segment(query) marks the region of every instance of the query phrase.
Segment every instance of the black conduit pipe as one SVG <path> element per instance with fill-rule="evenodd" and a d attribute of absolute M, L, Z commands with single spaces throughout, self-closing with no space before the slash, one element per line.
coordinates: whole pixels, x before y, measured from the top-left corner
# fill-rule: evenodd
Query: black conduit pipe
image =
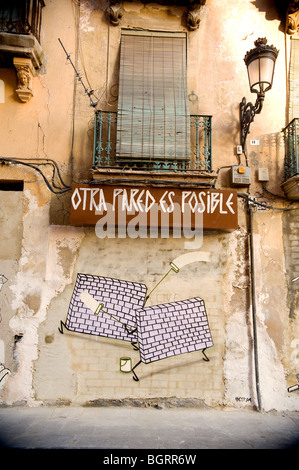
<path fill-rule="evenodd" d="M 250 272 L 251 278 L 251 294 L 252 314 L 253 336 L 254 360 L 255 370 L 256 392 L 257 393 L 258 409 L 260 412 L 262 409 L 260 389 L 259 373 L 258 354 L 257 330 L 256 321 L 256 304 L 255 281 L 254 251 L 253 226 L 253 213 L 252 204 L 248 200 L 249 220 L 249 227 L 250 249 L 250 262 L 251 268 Z"/>

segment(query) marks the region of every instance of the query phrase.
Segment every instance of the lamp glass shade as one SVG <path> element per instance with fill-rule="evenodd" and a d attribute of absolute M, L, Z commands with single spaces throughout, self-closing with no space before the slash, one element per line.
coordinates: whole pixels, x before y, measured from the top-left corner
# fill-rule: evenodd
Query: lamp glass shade
<path fill-rule="evenodd" d="M 259 93 L 260 92 L 265 92 L 272 88 L 274 70 L 275 62 L 271 57 L 259 57 L 248 64 L 248 75 L 251 92 Z"/>
<path fill-rule="evenodd" d="M 247 67 L 249 83 L 251 92 L 260 93 L 264 94 L 266 91 L 270 90 L 272 86 L 275 64 L 278 53 L 277 49 L 272 46 L 266 45 L 267 41 L 264 37 L 264 39 L 259 39 L 255 42 L 256 48 L 247 53 L 244 59 Z"/>

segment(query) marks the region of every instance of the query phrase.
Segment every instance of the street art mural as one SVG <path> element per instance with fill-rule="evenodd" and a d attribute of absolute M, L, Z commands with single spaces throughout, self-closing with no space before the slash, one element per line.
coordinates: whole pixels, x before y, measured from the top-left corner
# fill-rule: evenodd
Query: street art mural
<path fill-rule="evenodd" d="M 0 274 L 0 293 L 4 285 L 8 280 L 6 276 L 2 274 Z"/>
<path fill-rule="evenodd" d="M 89 275 L 79 273 L 76 280 L 65 323 L 61 322 L 60 332 L 62 332 L 64 327 L 71 331 L 101 336 L 114 339 L 118 339 L 131 342 L 132 343 L 137 342 L 137 324 L 135 310 L 144 306 L 147 288 L 144 284 L 124 281 L 105 277 Z"/>
<path fill-rule="evenodd" d="M 2 384 L 2 382 L 1 384 L 2 381 L 4 386 L 4 381 L 5 377 L 9 375 L 10 373 L 11 375 L 11 373 L 10 369 L 6 368 L 4 364 L 0 363 L 0 388 Z"/>
<path fill-rule="evenodd" d="M 205 309 L 204 302 L 201 298 L 192 298 L 186 300 L 146 307 L 136 312 L 137 316 L 137 324 L 138 340 L 140 355 L 140 360 L 133 368 L 134 378 L 137 379 L 134 369 L 142 362 L 146 364 L 172 356 L 195 351 L 202 350 L 204 356 L 204 360 L 208 360 L 205 352 L 205 348 L 213 346 L 213 344 Z"/>
<path fill-rule="evenodd" d="M 153 291 L 166 277 L 172 271 L 178 274 L 180 267 L 190 262 L 180 257 L 170 263 L 170 269 L 147 296 L 146 284 L 86 274 L 78 273 L 71 298 L 65 322 L 60 322 L 59 330 L 62 334 L 64 328 L 73 332 L 93 335 L 131 342 L 134 349 L 139 351 L 140 359 L 132 368 L 131 358 L 127 357 L 120 358 L 120 371 L 125 372 L 132 372 L 134 381 L 139 380 L 135 370 L 138 365 L 142 363 L 146 364 L 180 354 L 202 351 L 204 361 L 210 361 L 204 351 L 213 345 L 204 300 L 198 297 L 146 307 L 146 302 Z"/>
<path fill-rule="evenodd" d="M 296 374 L 296 378 L 298 382 L 298 383 L 289 387 L 288 388 L 288 392 L 292 392 L 298 390 L 299 390 L 299 374 Z"/>

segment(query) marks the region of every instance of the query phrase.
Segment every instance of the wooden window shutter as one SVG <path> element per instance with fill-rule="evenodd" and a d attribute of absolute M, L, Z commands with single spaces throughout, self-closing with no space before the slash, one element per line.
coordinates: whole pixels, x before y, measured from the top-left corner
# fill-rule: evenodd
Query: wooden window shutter
<path fill-rule="evenodd" d="M 117 143 L 116 152 L 119 159 L 131 159 L 149 160 L 154 159 L 165 160 L 188 160 L 190 156 L 190 117 L 187 90 L 186 39 L 185 33 L 163 33 L 127 30 L 122 32 L 120 59 L 120 73 L 117 130 Z"/>

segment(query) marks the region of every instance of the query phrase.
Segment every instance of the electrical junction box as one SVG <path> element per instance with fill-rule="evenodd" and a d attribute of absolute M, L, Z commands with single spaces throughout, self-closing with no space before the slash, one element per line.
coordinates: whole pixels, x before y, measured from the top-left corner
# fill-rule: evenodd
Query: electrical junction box
<path fill-rule="evenodd" d="M 259 168 L 258 171 L 258 181 L 261 182 L 268 182 L 269 180 L 269 173 L 268 168 Z"/>
<path fill-rule="evenodd" d="M 251 183 L 251 171 L 250 167 L 244 166 L 232 166 L 231 171 L 231 185 L 234 186 L 249 186 Z"/>

